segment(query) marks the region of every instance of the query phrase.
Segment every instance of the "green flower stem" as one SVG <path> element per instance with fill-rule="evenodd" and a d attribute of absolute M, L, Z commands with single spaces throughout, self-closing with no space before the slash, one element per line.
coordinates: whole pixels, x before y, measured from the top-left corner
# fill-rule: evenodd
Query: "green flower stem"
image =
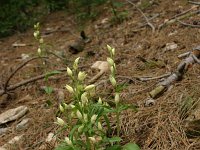
<path fill-rule="evenodd" d="M 116 112 L 117 125 L 117 136 L 120 137 L 120 117 L 119 104 L 116 104 L 117 114 Z M 119 142 L 118 143 L 119 145 Z"/>
<path fill-rule="evenodd" d="M 87 150 L 91 150 L 91 145 L 88 134 L 86 132 L 85 134 L 86 138 L 86 142 Z"/>

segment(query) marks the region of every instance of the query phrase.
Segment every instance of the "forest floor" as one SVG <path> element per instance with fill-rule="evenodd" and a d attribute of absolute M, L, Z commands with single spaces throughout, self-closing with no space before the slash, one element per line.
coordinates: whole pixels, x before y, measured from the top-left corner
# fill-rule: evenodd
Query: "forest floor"
<path fill-rule="evenodd" d="M 124 5 L 123 10 L 128 10 L 128 17 L 121 23 L 115 23 L 108 21 L 114 18 L 109 7 L 105 6 L 100 7 L 102 13 L 92 21 L 87 22 L 83 29 L 92 41 L 86 45 L 85 50 L 77 54 L 70 54 L 67 47 L 79 36 L 81 26 L 75 23 L 73 14 L 70 15 L 63 11 L 54 13 L 47 16 L 41 24 L 41 32 L 48 49 L 57 53 L 63 53 L 68 61 L 64 62 L 54 56 L 49 56 L 46 67 L 42 66 L 42 61 L 38 59 L 30 62 L 16 73 L 9 83 L 9 85 L 13 85 L 22 81 L 54 70 L 71 66 L 74 59 L 81 56 L 80 68 L 88 73 L 86 84 L 96 73 L 89 68 L 95 61 L 105 61 L 109 55 L 105 45 L 109 44 L 116 49 L 117 78 L 119 83 L 126 83 L 126 88 L 122 91 L 121 96 L 124 103 L 134 104 L 138 106 L 138 111 L 136 112 L 124 115 L 123 122 L 124 133 L 122 133 L 125 141 L 132 141 L 137 143 L 142 149 L 147 150 L 155 149 L 160 150 L 191 150 L 200 149 L 200 142 L 199 138 L 190 138 L 186 135 L 185 128 L 185 121 L 190 113 L 191 108 L 183 109 L 183 105 L 188 102 L 194 103 L 199 100 L 200 94 L 200 66 L 196 63 L 186 72 L 182 80 L 173 84 L 171 88 L 156 99 L 155 105 L 148 107 L 144 106 L 145 100 L 148 96 L 148 92 L 155 88 L 160 79 L 145 81 L 140 81 L 135 77 L 156 77 L 176 70 L 176 68 L 181 61 L 177 56 L 183 53 L 190 51 L 195 47 L 199 45 L 200 33 L 200 14 L 195 14 L 179 19 L 183 22 L 194 25 L 192 26 L 184 25 L 178 21 L 165 26 L 158 31 L 159 25 L 170 20 L 185 11 L 189 10 L 186 14 L 200 9 L 200 5 L 194 5 L 189 3 L 185 0 L 175 0 L 160 1 L 154 0 L 148 5 L 141 9 L 148 18 L 153 18 L 149 21 L 157 28 L 154 33 L 142 15 L 134 6 L 127 2 Z M 41 145 L 45 143 L 45 140 L 50 132 L 55 133 L 57 128 L 55 121 L 59 103 L 56 94 L 47 95 L 41 90 L 41 86 L 50 86 L 54 88 L 62 88 L 69 83 L 69 79 L 65 73 L 46 80 L 39 80 L 29 84 L 20 87 L 12 91 L 14 94 L 5 100 L 5 96 L 1 96 L 0 105 L 0 114 L 12 108 L 23 105 L 27 106 L 29 110 L 25 117 L 30 119 L 29 125 L 27 129 L 20 131 L 16 131 L 15 127 L 23 118 L 9 124 L 12 128 L 9 132 L 0 137 L 0 146 L 7 142 L 15 136 L 24 134 L 24 138 L 16 144 L 14 149 L 32 150 L 30 149 L 41 149 Z M 37 55 L 38 44 L 33 37 L 33 28 L 24 33 L 18 33 L 12 36 L 6 38 L 0 39 L 0 83 L 3 85 L 13 70 L 24 61 L 21 54 L 26 54 L 30 57 Z M 100 95 L 105 99 L 111 88 L 110 84 L 106 82 L 101 89 Z M 109 74 L 104 74 L 95 84 L 107 79 Z M 66 90 L 65 97 L 65 102 L 69 101 L 69 95 Z M 13 46 L 14 43 L 26 44 L 26 46 Z M 52 145 L 48 144 L 44 149 L 53 149 Z M 46 33 L 55 30 L 56 32 Z M 49 101 L 53 104 L 49 106 Z"/>

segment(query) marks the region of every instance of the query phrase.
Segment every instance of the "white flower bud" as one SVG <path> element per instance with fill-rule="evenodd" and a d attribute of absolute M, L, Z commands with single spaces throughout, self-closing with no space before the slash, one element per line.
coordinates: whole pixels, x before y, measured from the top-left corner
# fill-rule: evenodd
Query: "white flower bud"
<path fill-rule="evenodd" d="M 110 69 L 112 74 L 116 73 L 115 72 L 114 66 L 111 66 Z"/>
<path fill-rule="evenodd" d="M 107 61 L 110 65 L 111 66 L 115 65 L 114 64 L 114 63 L 113 59 L 108 57 L 107 60 Z"/>
<path fill-rule="evenodd" d="M 83 114 L 84 122 L 87 123 L 88 121 L 88 115 L 87 114 Z"/>
<path fill-rule="evenodd" d="M 97 142 L 95 141 L 97 140 L 93 137 L 89 137 L 90 141 L 93 143 Z"/>
<path fill-rule="evenodd" d="M 91 118 L 91 123 L 94 124 L 96 120 L 98 115 L 93 115 Z"/>
<path fill-rule="evenodd" d="M 112 55 L 115 55 L 115 48 L 112 48 L 111 53 L 112 51 Z"/>
<path fill-rule="evenodd" d="M 64 109 L 62 105 L 60 103 L 59 108 L 61 112 L 64 112 Z"/>
<path fill-rule="evenodd" d="M 75 112 L 71 112 L 71 117 L 74 118 L 75 116 Z"/>
<path fill-rule="evenodd" d="M 96 86 L 93 84 L 86 86 L 84 90 L 87 91 L 88 91 L 94 88 Z"/>
<path fill-rule="evenodd" d="M 33 34 L 36 39 L 37 39 L 40 33 L 39 31 L 35 31 L 34 34 Z"/>
<path fill-rule="evenodd" d="M 78 74 L 78 80 L 81 81 L 82 81 L 86 78 L 87 74 L 85 72 L 81 72 L 81 70 Z"/>
<path fill-rule="evenodd" d="M 65 123 L 61 118 L 57 117 L 57 124 L 61 126 L 64 126 Z"/>
<path fill-rule="evenodd" d="M 102 104 L 102 100 L 99 96 L 98 104 Z"/>
<path fill-rule="evenodd" d="M 118 104 L 120 99 L 119 93 L 116 93 L 115 96 L 115 103 Z"/>
<path fill-rule="evenodd" d="M 115 88 L 116 85 L 116 81 L 114 77 L 112 76 L 109 77 L 111 83 Z"/>
<path fill-rule="evenodd" d="M 43 44 L 44 42 L 43 38 L 40 38 L 39 41 L 40 44 Z"/>
<path fill-rule="evenodd" d="M 74 93 L 74 91 L 72 87 L 68 85 L 65 86 L 67 90 L 71 93 Z"/>
<path fill-rule="evenodd" d="M 97 126 L 99 130 L 102 130 L 103 129 L 101 123 L 99 121 Z"/>
<path fill-rule="evenodd" d="M 70 106 L 65 103 L 63 103 L 64 109 L 68 109 L 69 107 Z"/>
<path fill-rule="evenodd" d="M 67 68 L 67 74 L 71 77 L 73 75 L 72 71 L 68 66 Z"/>
<path fill-rule="evenodd" d="M 107 44 L 107 48 L 109 52 L 112 52 L 112 47 L 108 45 Z"/>
<path fill-rule="evenodd" d="M 84 125 L 82 125 L 78 128 L 78 132 L 81 133 L 83 131 Z"/>
<path fill-rule="evenodd" d="M 78 109 L 76 113 L 76 114 L 79 119 L 82 120 L 83 118 L 83 117 L 80 111 Z"/>
<path fill-rule="evenodd" d="M 79 57 L 75 59 L 73 67 L 75 68 L 73 69 L 77 69 L 78 67 L 78 65 L 80 57 Z"/>
<path fill-rule="evenodd" d="M 75 105 L 71 104 L 68 105 L 72 108 L 71 109 L 75 108 Z"/>
<path fill-rule="evenodd" d="M 65 139 L 66 143 L 70 146 L 72 146 L 72 141 L 67 137 L 65 137 Z"/>
<path fill-rule="evenodd" d="M 86 105 L 88 102 L 87 93 L 85 91 L 81 96 L 81 100 L 83 105 Z"/>
<path fill-rule="evenodd" d="M 37 48 L 39 49 L 37 51 L 39 55 L 41 55 L 41 51 L 42 53 L 41 48 Z"/>
<path fill-rule="evenodd" d="M 104 106 L 108 106 L 110 105 L 106 102 L 104 102 L 103 104 Z"/>

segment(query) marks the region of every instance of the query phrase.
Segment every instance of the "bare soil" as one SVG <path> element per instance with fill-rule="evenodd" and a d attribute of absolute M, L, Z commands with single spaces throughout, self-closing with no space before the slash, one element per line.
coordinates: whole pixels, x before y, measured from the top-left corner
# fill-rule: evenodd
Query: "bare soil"
<path fill-rule="evenodd" d="M 15 75 L 9 83 L 14 84 L 26 79 L 60 68 L 65 68 L 72 65 L 72 61 L 76 58 L 81 56 L 81 70 L 85 70 L 88 74 L 87 81 L 96 74 L 89 67 L 96 61 L 100 60 L 105 61 L 109 54 L 106 49 L 106 45 L 108 44 L 116 48 L 116 60 L 118 72 L 118 76 L 124 76 L 118 78 L 118 82 L 122 83 L 126 82 L 128 86 L 123 90 L 122 94 L 123 102 L 138 105 L 138 112 L 134 113 L 129 112 L 123 116 L 123 137 L 126 142 L 133 141 L 137 143 L 143 150 L 153 149 L 160 150 L 195 150 L 200 149 L 200 143 L 199 138 L 187 138 L 184 128 L 184 120 L 187 118 L 181 117 L 181 107 L 185 100 L 191 98 L 195 101 L 199 100 L 200 94 L 200 66 L 197 64 L 193 65 L 181 81 L 174 83 L 172 89 L 166 92 L 158 98 L 155 105 L 150 107 L 143 107 L 148 94 L 160 80 L 152 80 L 144 82 L 138 81 L 133 77 L 141 77 L 148 76 L 153 77 L 174 71 L 181 60 L 176 57 L 180 54 L 190 51 L 195 47 L 199 45 L 200 33 L 200 28 L 195 28 L 183 25 L 177 21 L 153 33 L 151 28 L 147 25 L 139 27 L 147 22 L 138 10 L 130 4 L 126 2 L 123 8 L 129 12 L 128 17 L 121 23 L 115 23 L 105 22 L 106 19 L 111 20 L 113 16 L 108 6 L 103 6 L 99 7 L 102 11 L 101 15 L 95 18 L 95 20 L 87 22 L 84 28 L 87 35 L 93 40 L 85 46 L 84 51 L 74 55 L 68 52 L 68 45 L 76 39 L 82 26 L 74 21 L 74 14 L 70 14 L 63 11 L 54 13 L 47 16 L 41 24 L 41 33 L 46 32 L 48 28 L 59 30 L 44 36 L 44 40 L 50 50 L 64 53 L 67 60 L 71 61 L 66 65 L 55 56 L 50 56 L 46 68 L 42 67 L 42 61 L 38 60 L 32 61 L 17 73 Z M 16 131 L 15 126 L 20 120 L 11 124 L 12 130 L 4 136 L 0 138 L 0 145 L 4 144 L 14 136 L 24 134 L 25 138 L 18 144 L 16 149 L 21 149 L 25 150 L 38 149 L 44 142 L 49 132 L 55 132 L 57 127 L 54 123 L 59 103 L 55 94 L 49 96 L 39 89 L 42 86 L 50 86 L 58 88 L 63 88 L 69 81 L 66 74 L 62 74 L 48 80 L 41 80 L 21 87 L 14 90 L 10 99 L 5 101 L 2 95 L 0 102 L 0 113 L 12 108 L 22 105 L 29 106 L 29 111 L 26 117 L 31 118 L 30 126 L 24 131 Z M 0 82 L 2 86 L 14 68 L 23 62 L 21 59 L 21 54 L 26 54 L 33 56 L 37 54 L 37 42 L 34 40 L 32 28 L 24 33 L 18 33 L 12 36 L 6 38 L 0 39 L 0 58 L 1 62 L 0 69 Z M 158 14 L 160 15 L 149 21 L 156 27 L 175 16 L 195 6 L 190 4 L 185 0 L 169 0 L 165 1 L 157 0 L 153 0 L 151 5 L 142 10 L 148 18 Z M 181 21 L 192 24 L 196 23 L 199 24 L 200 18 L 199 14 L 183 18 Z M 110 84 L 106 83 L 101 89 L 100 95 L 105 98 L 108 92 L 112 92 Z M 156 65 L 148 65 L 140 60 L 138 56 L 158 63 Z M 166 43 L 175 43 L 178 47 L 172 50 L 165 50 Z M 28 46 L 20 47 L 13 47 L 12 43 L 26 43 Z M 107 79 L 108 75 L 105 75 L 96 82 Z M 66 90 L 65 100 L 69 101 L 70 98 Z M 48 99 L 52 102 L 52 106 L 47 106 Z M 49 145 L 45 149 L 53 149 L 53 146 Z M 29 98 L 22 99 L 28 94 Z M 60 32 L 59 28 L 65 30 Z M 196 11 L 200 8 L 196 6 Z M 131 81 L 126 78 L 131 78 Z"/>

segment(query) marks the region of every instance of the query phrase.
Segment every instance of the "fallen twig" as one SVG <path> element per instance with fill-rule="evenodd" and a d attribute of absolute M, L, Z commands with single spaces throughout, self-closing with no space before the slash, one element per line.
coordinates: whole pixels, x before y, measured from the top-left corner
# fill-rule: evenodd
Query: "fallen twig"
<path fill-rule="evenodd" d="M 200 2 L 188 1 L 188 3 L 195 4 L 196 5 L 200 5 Z"/>
<path fill-rule="evenodd" d="M 174 17 L 171 18 L 173 19 L 170 19 L 167 21 L 163 23 L 158 26 L 158 30 L 160 30 L 164 27 L 166 26 L 174 23 L 178 20 L 180 20 L 194 15 L 200 13 L 200 10 L 195 10 L 197 8 L 197 6 L 193 7 L 186 11 L 177 15 Z M 194 11 L 191 12 L 189 11 L 194 10 L 196 11 Z"/>
<path fill-rule="evenodd" d="M 38 57 L 34 57 L 27 60 L 18 66 L 10 75 L 7 79 L 4 85 L 4 90 L 6 93 L 9 82 L 11 79 L 16 73 L 17 72 L 27 64 L 31 61 L 35 60 L 36 59 L 41 59 L 45 58 L 45 59 L 49 57 L 40 57 L 36 56 Z"/>
<path fill-rule="evenodd" d="M 149 96 L 146 101 L 145 104 L 147 106 L 151 105 L 155 103 L 155 99 L 168 89 L 171 85 L 172 84 L 177 81 L 182 79 L 183 76 L 190 66 L 194 64 L 195 63 L 200 63 L 200 59 L 199 61 L 200 55 L 200 46 L 197 47 L 193 49 L 193 50 L 188 57 L 179 64 L 175 72 L 163 81 L 158 84 L 156 88 L 149 92 Z"/>
<path fill-rule="evenodd" d="M 0 90 L 0 96 L 2 96 L 2 95 L 7 93 L 8 91 L 12 91 L 20 87 L 29 83 L 30 83 L 43 79 L 48 75 L 50 74 L 48 73 L 46 73 L 41 75 L 25 80 L 10 86 L 6 88 L 6 92 L 5 90 Z M 63 72 L 67 70 L 68 69 L 60 69 L 56 71 L 60 71 Z"/>
<path fill-rule="evenodd" d="M 167 77 L 171 75 L 171 73 L 167 73 L 156 77 L 137 77 L 135 78 L 141 81 L 147 81 L 152 80 L 161 79 Z"/>
<path fill-rule="evenodd" d="M 145 19 L 147 23 L 147 26 L 148 24 L 151 28 L 153 33 L 154 31 L 155 33 L 155 26 L 151 23 L 147 17 L 142 11 L 141 9 L 137 7 L 134 3 L 129 0 L 126 0 L 126 1 L 135 7 L 142 15 Z"/>
<path fill-rule="evenodd" d="M 200 28 L 200 25 L 196 25 L 185 23 L 177 19 L 177 21 L 181 24 L 185 26 L 188 26 L 194 28 Z"/>

